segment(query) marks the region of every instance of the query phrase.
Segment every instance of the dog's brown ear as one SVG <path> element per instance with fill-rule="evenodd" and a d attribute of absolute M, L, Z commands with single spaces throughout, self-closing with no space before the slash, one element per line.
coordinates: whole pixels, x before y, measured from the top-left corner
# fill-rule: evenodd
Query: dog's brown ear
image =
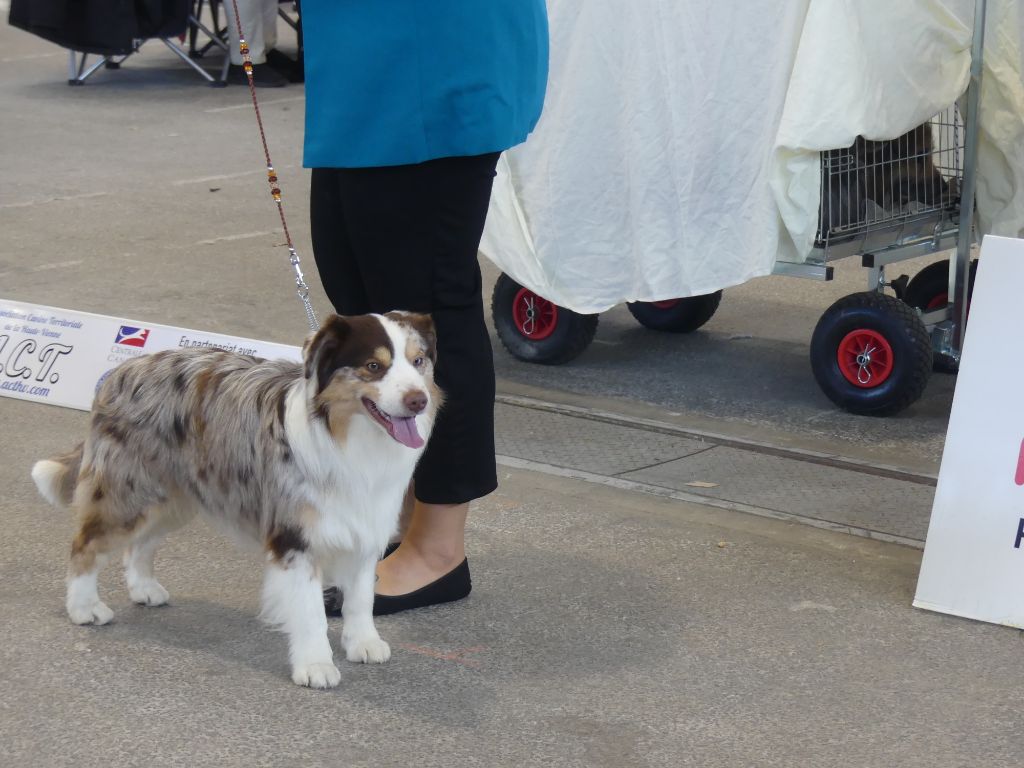
<path fill-rule="evenodd" d="M 334 372 L 343 366 L 341 352 L 348 341 L 352 332 L 351 326 L 347 319 L 339 315 L 334 314 L 325 319 L 321 327 L 304 346 L 304 371 L 306 379 L 315 380 L 317 394 L 324 390 Z"/>
<path fill-rule="evenodd" d="M 424 339 L 427 349 L 427 353 L 432 363 L 437 363 L 437 336 L 435 324 L 431 316 L 426 314 L 413 314 L 411 318 L 411 325 Z"/>
<path fill-rule="evenodd" d="M 389 318 L 401 324 L 407 325 L 417 331 L 424 340 L 428 356 L 433 364 L 437 362 L 436 344 L 437 340 L 436 328 L 430 314 L 395 311 L 387 314 Z"/>

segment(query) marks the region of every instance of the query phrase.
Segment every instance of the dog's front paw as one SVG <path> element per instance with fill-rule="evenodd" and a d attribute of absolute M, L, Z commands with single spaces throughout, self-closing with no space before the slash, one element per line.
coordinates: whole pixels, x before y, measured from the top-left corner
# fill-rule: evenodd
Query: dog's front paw
<path fill-rule="evenodd" d="M 294 666 L 292 673 L 292 680 L 298 685 L 318 689 L 335 688 L 339 684 L 341 677 L 340 672 L 332 662 L 322 662 Z"/>
<path fill-rule="evenodd" d="M 109 623 L 114 617 L 113 611 L 105 604 L 99 600 L 91 603 L 75 604 L 68 603 L 67 610 L 69 617 L 74 624 L 81 625 L 91 624 L 102 625 Z"/>
<path fill-rule="evenodd" d="M 149 606 L 158 606 L 166 604 L 169 600 L 169 594 L 165 588 L 158 582 L 154 579 L 148 579 L 137 583 L 129 587 L 129 594 L 132 601 L 137 604 Z"/>
<path fill-rule="evenodd" d="M 347 661 L 361 663 L 383 663 L 389 660 L 391 655 L 390 645 L 379 637 L 368 637 L 347 641 L 343 640 Z"/>

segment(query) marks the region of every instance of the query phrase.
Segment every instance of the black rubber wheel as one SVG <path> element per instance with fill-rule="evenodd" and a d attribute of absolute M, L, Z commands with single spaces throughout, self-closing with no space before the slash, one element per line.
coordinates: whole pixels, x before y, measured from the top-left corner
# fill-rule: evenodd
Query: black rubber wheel
<path fill-rule="evenodd" d="M 810 346 L 810 362 L 817 383 L 832 402 L 849 412 L 861 415 L 886 416 L 898 413 L 919 399 L 925 390 L 932 366 L 932 352 L 930 336 L 916 311 L 904 302 L 880 293 L 868 292 L 849 295 L 836 302 L 822 316 L 815 328 Z"/>
<path fill-rule="evenodd" d="M 924 311 L 945 307 L 949 303 L 948 294 L 949 260 L 943 260 L 930 265 L 922 270 L 909 281 L 902 299 L 910 305 Z M 933 369 L 938 372 L 953 374 L 958 372 L 958 361 L 948 355 L 936 352 L 933 359 Z M 972 297 L 977 268 L 977 260 L 970 262 L 968 281 L 968 303 Z"/>
<path fill-rule="evenodd" d="M 583 315 L 554 304 L 523 287 L 503 273 L 496 282 L 492 296 L 492 318 L 499 338 L 505 348 L 517 359 L 527 362 L 551 365 L 558 365 L 574 359 L 584 351 L 593 339 L 598 325 L 599 315 Z"/>
<path fill-rule="evenodd" d="M 936 309 L 944 306 L 948 303 L 948 294 L 949 260 L 942 260 L 926 267 L 916 274 L 909 282 L 904 293 L 903 300 L 912 306 L 924 310 Z M 968 288 L 968 297 L 972 297 L 977 268 L 977 260 L 973 260 L 969 265 Z"/>
<path fill-rule="evenodd" d="M 719 306 L 722 296 L 722 290 L 711 294 L 654 302 L 634 302 L 626 304 L 629 311 L 640 324 L 650 329 L 669 332 L 684 333 L 695 331 L 709 321 Z"/>

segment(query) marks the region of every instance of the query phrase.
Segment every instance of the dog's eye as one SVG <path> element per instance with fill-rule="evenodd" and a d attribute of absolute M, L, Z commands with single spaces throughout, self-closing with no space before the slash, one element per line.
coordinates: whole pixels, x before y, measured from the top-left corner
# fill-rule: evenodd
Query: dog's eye
<path fill-rule="evenodd" d="M 381 367 L 379 362 L 372 361 L 368 362 L 366 366 L 369 371 L 374 372 L 379 371 Z"/>
<path fill-rule="evenodd" d="M 425 361 L 423 357 L 417 357 L 413 362 L 414 367 L 421 367 L 423 366 Z"/>

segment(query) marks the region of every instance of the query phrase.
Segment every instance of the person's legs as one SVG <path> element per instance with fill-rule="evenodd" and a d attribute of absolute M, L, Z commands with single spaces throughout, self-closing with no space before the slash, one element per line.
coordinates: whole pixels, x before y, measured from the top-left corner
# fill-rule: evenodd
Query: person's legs
<path fill-rule="evenodd" d="M 277 44 L 277 34 L 278 0 L 263 0 L 262 15 L 262 29 L 264 60 L 267 52 L 275 48 Z"/>
<path fill-rule="evenodd" d="M 238 10 L 242 28 L 249 50 L 250 59 L 253 65 L 253 78 L 256 85 L 262 87 L 279 87 L 288 84 L 287 78 L 273 70 L 267 63 L 267 54 L 276 44 L 277 35 L 276 31 L 277 3 L 273 0 L 237 0 Z M 228 82 L 238 84 L 248 84 L 248 79 L 242 67 L 244 60 L 239 49 L 238 31 L 232 0 L 223 0 L 222 5 L 226 14 L 229 44 L 229 54 L 231 65 L 228 74 Z"/>
<path fill-rule="evenodd" d="M 243 33 L 249 47 L 251 60 L 254 65 L 262 64 L 265 60 L 265 54 L 268 47 L 265 38 L 265 8 L 268 0 L 236 0 Z M 222 4 L 227 20 L 228 36 L 231 42 L 229 51 L 232 64 L 240 66 L 244 62 L 239 49 L 237 28 L 232 0 L 224 0 Z"/>
<path fill-rule="evenodd" d="M 498 154 L 478 157 L 444 159 L 414 166 L 339 171 L 340 204 L 335 217 L 343 210 L 348 240 L 372 311 L 399 309 L 431 313 L 438 333 L 438 361 L 434 374 L 447 399 L 416 472 L 414 505 L 401 547 L 378 565 L 378 595 L 406 594 L 445 575 L 464 560 L 464 529 L 470 501 L 493 491 L 496 486 L 493 434 L 494 371 L 490 341 L 484 321 L 481 279 L 477 257 Z M 328 293 L 340 312 L 348 311 L 336 270 L 314 240 L 315 255 Z"/>
<path fill-rule="evenodd" d="M 491 492 L 497 484 L 494 460 L 493 407 L 495 386 L 491 345 L 485 323 L 481 298 L 466 306 L 438 308 L 433 314 L 438 334 L 438 362 L 435 376 L 446 397 L 446 404 L 436 426 L 429 445 L 417 468 L 414 492 L 415 500 L 400 547 L 378 566 L 377 594 L 386 595 L 406 594 L 448 573 L 465 558 L 463 533 L 469 510 L 469 501 Z M 479 271 L 477 267 L 474 293 L 480 297 Z M 473 246 L 474 254 L 479 242 L 478 233 Z"/>
<path fill-rule="evenodd" d="M 339 177 L 340 170 L 325 168 L 314 168 L 311 173 L 310 204 L 311 239 L 314 258 L 325 292 L 337 312 L 346 315 L 366 314 L 371 311 L 368 298 L 364 289 L 362 274 L 351 248 L 342 208 Z"/>

